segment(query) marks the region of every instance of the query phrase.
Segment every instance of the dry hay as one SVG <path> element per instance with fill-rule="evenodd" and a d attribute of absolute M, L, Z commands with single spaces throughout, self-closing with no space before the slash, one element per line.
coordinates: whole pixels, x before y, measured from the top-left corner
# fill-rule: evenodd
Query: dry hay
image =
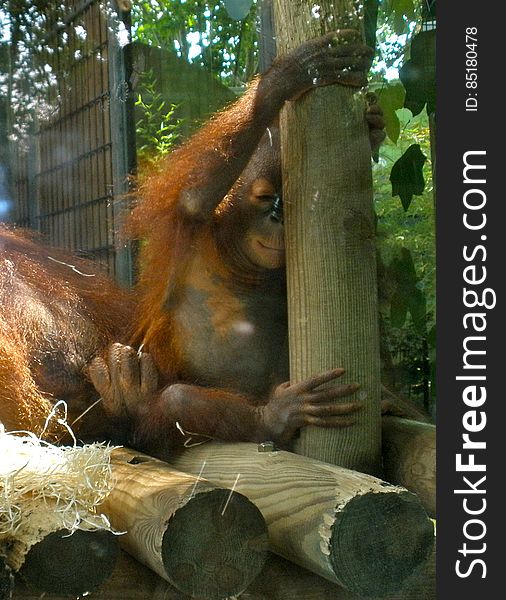
<path fill-rule="evenodd" d="M 19 569 L 29 548 L 52 532 L 65 529 L 70 531 L 103 529 L 111 531 L 110 523 L 105 515 L 98 514 L 97 507 L 112 489 L 112 476 L 110 457 L 113 447 L 100 443 L 78 446 L 75 440 L 73 446 L 56 446 L 29 432 L 6 432 L 0 422 L 0 554 L 4 554 L 14 571 Z M 58 419 L 68 430 L 72 434 L 64 419 Z"/>

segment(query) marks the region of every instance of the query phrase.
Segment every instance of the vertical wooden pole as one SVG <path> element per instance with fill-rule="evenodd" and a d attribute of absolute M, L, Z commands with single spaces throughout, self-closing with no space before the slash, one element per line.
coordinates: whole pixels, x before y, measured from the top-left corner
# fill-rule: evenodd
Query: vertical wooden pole
<path fill-rule="evenodd" d="M 294 450 L 302 454 L 357 470 L 373 473 L 379 472 L 381 443 L 379 342 L 371 166 L 371 157 L 363 94 L 345 86 L 336 85 L 314 90 L 295 102 L 288 103 L 281 116 L 282 157 L 286 219 L 287 271 L 291 380 L 299 381 L 319 372 L 335 367 L 345 367 L 346 374 L 340 381 L 359 382 L 362 389 L 356 394 L 364 403 L 364 408 L 358 415 L 356 424 L 345 429 L 304 428 Z M 306 40 L 340 28 L 362 30 L 361 19 L 352 0 L 320 0 L 317 5 L 307 0 L 274 0 L 274 8 L 278 53 L 284 53 Z"/>

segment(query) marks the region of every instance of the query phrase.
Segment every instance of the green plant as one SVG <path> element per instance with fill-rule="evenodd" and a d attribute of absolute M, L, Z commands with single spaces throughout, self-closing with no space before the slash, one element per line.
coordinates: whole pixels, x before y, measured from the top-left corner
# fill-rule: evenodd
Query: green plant
<path fill-rule="evenodd" d="M 434 396 L 435 323 L 435 253 L 434 206 L 429 123 L 425 110 L 414 118 L 408 109 L 400 108 L 395 111 L 399 124 L 396 144 L 388 138 L 381 150 L 379 163 L 374 167 L 375 191 L 375 208 L 377 217 L 378 251 L 381 263 L 380 278 L 380 304 L 383 326 L 384 342 L 391 356 L 390 367 L 393 371 L 387 379 L 395 382 L 402 393 L 424 402 L 428 409 L 433 402 Z M 410 161 L 412 169 L 401 169 L 400 179 L 396 179 L 400 166 L 406 160 Z"/>
<path fill-rule="evenodd" d="M 181 128 L 183 120 L 176 116 L 177 104 L 170 104 L 169 108 L 157 88 L 156 82 L 151 71 L 143 77 L 142 84 L 143 91 L 139 93 L 135 104 L 136 108 L 141 114 L 136 123 L 137 145 L 137 155 L 140 162 L 146 161 L 150 163 L 172 151 L 181 136 Z"/>
<path fill-rule="evenodd" d="M 132 40 L 173 52 L 183 59 L 205 69 L 225 85 L 241 88 L 257 71 L 258 56 L 256 9 L 256 0 L 247 14 L 241 21 L 231 18 L 223 2 L 209 2 L 205 0 L 151 0 L 147 2 L 134 2 L 132 9 Z"/>
<path fill-rule="evenodd" d="M 370 16 L 369 38 L 376 41 L 377 51 L 373 67 L 371 87 L 377 95 L 385 116 L 387 139 L 381 149 L 379 161 L 374 170 L 375 207 L 377 218 L 380 310 L 384 379 L 401 393 L 421 402 L 432 412 L 435 406 L 434 372 L 435 368 L 435 191 L 432 176 L 432 162 L 435 158 L 435 148 L 430 146 L 435 127 L 435 79 L 434 75 L 435 37 L 435 0 L 364 0 Z"/>

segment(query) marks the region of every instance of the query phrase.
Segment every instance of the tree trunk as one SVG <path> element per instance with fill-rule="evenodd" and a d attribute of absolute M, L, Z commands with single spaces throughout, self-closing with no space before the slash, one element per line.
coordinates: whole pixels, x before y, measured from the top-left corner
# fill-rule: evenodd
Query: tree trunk
<path fill-rule="evenodd" d="M 310 427 L 303 429 L 295 450 L 310 457 L 371 473 L 379 473 L 381 441 L 379 340 L 370 146 L 365 118 L 365 102 L 361 92 L 339 85 L 313 90 L 296 102 L 288 103 L 281 115 L 282 156 L 286 221 L 287 271 L 290 350 L 290 373 L 292 381 L 300 381 L 316 373 L 338 366 L 347 369 L 342 381 L 361 383 L 357 397 L 364 401 L 364 408 L 358 415 L 356 424 L 346 429 L 325 429 Z M 274 0 L 278 53 L 285 53 L 305 40 L 339 28 L 362 29 L 361 20 L 355 11 L 355 2 L 348 0 L 321 0 L 317 6 L 306 0 Z"/>

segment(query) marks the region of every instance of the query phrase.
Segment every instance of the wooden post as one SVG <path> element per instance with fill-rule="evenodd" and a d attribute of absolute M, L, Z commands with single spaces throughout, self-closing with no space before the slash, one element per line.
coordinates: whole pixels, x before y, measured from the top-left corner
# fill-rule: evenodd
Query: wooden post
<path fill-rule="evenodd" d="M 115 529 L 128 532 L 120 538 L 120 544 L 128 552 L 183 592 L 192 596 L 220 599 L 238 594 L 258 575 L 266 560 L 268 544 L 264 519 L 258 509 L 244 496 L 209 484 L 201 479 L 197 470 L 197 477 L 175 471 L 163 462 L 127 449 L 113 450 L 111 460 L 115 488 L 100 507 Z"/>
<path fill-rule="evenodd" d="M 115 245 L 114 263 L 116 280 L 121 285 L 128 288 L 134 284 L 133 251 L 133 244 L 121 239 L 121 233 L 129 211 L 128 200 L 125 195 L 129 192 L 128 177 L 133 173 L 136 161 L 134 99 L 130 85 L 132 65 L 131 45 L 123 47 L 118 43 L 117 34 L 120 22 L 130 31 L 130 14 L 118 5 L 117 15 L 107 17 L 107 24 L 109 29 L 108 42 L 108 55 L 110 102 L 109 107 L 111 128 L 113 194 L 112 213 L 114 229 L 110 234 Z"/>
<path fill-rule="evenodd" d="M 46 536 L 29 550 L 20 569 L 19 573 L 28 584 L 39 592 L 69 596 L 82 596 L 93 591 L 112 574 L 119 552 L 118 537 L 107 531 L 87 531 L 79 530 L 71 534 L 66 530 L 59 530 Z"/>
<path fill-rule="evenodd" d="M 339 85 L 313 90 L 295 102 L 288 102 L 281 114 L 282 157 L 285 207 L 291 381 L 300 381 L 316 373 L 335 367 L 345 367 L 346 375 L 341 381 L 356 381 L 362 385 L 357 397 L 364 401 L 364 409 L 358 414 L 356 426 L 345 429 L 304 428 L 295 449 L 299 453 L 328 462 L 370 473 L 379 473 L 381 445 L 379 337 L 372 195 L 371 154 L 365 117 L 365 103 L 361 92 Z M 308 0 L 274 1 L 278 53 L 285 53 L 305 40 L 339 28 L 359 29 L 360 23 L 352 0 L 322 0 L 316 5 Z"/>
<path fill-rule="evenodd" d="M 242 493 L 259 507 L 267 523 L 271 549 L 282 556 L 359 595 L 380 596 L 397 591 L 416 567 L 424 563 L 433 545 L 433 527 L 418 499 L 404 489 L 390 485 L 372 476 L 348 470 L 284 451 L 259 452 L 257 445 L 245 443 L 225 444 L 214 442 L 187 449 L 170 459 L 175 468 L 194 474 L 200 474 L 217 485 L 232 488 Z"/>
<path fill-rule="evenodd" d="M 383 445 L 384 477 L 388 481 L 405 487 L 417 495 L 430 516 L 435 518 L 436 514 L 436 427 L 430 424 L 394 417 L 383 417 Z"/>

